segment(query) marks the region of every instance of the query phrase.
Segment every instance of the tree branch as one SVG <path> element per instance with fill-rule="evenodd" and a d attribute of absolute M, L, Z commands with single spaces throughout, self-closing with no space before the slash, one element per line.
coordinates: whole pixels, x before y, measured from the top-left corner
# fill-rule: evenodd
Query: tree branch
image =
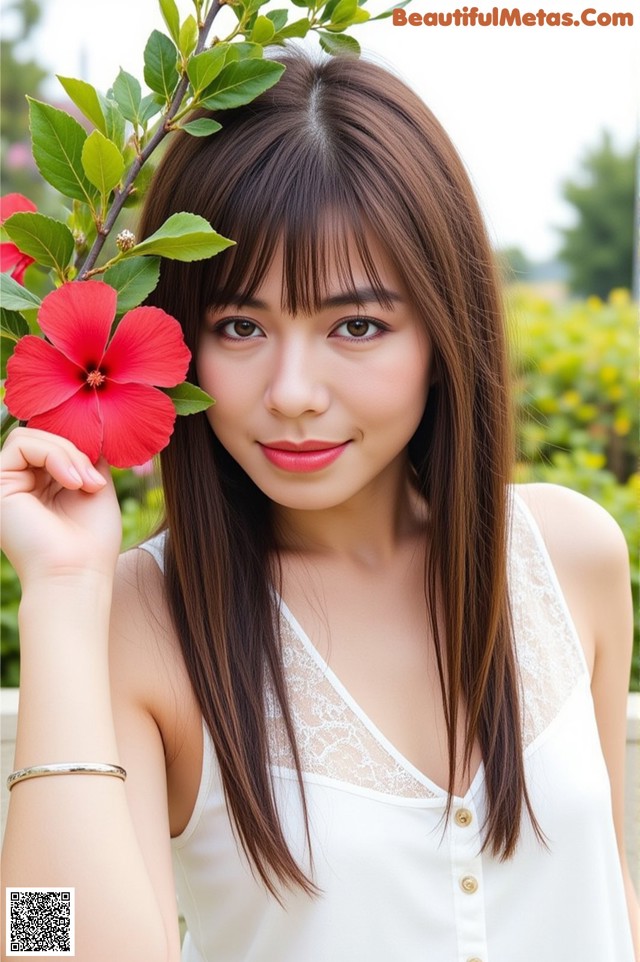
<path fill-rule="evenodd" d="M 163 140 L 171 131 L 171 122 L 181 106 L 189 84 L 189 79 L 186 70 L 173 94 L 171 102 L 162 122 L 151 139 L 130 167 L 121 189 L 110 208 L 103 226 L 99 231 L 90 251 L 86 258 L 76 280 L 84 280 L 94 266 L 109 235 L 125 203 L 140 169 Z M 214 0 L 200 31 L 193 57 L 204 50 L 211 27 L 223 4 L 220 0 Z"/>

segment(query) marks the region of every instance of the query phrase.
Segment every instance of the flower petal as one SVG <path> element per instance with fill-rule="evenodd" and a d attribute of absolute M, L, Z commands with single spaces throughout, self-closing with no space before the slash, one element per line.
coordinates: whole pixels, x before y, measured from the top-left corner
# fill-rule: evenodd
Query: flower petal
<path fill-rule="evenodd" d="M 11 193 L 0 197 L 0 223 L 2 223 L 12 215 L 18 212 L 34 212 L 38 209 L 33 202 L 23 195 L 18 193 Z"/>
<path fill-rule="evenodd" d="M 15 244 L 9 242 L 0 244 L 0 273 L 11 272 L 17 280 L 16 271 L 22 269 L 23 273 L 27 266 L 35 261 L 34 259 L 20 251 Z M 23 267 L 23 261 L 26 262 Z M 19 284 L 22 281 L 18 280 Z"/>
<path fill-rule="evenodd" d="M 38 319 L 41 329 L 57 348 L 87 371 L 98 367 L 103 356 L 116 310 L 117 291 L 105 283 L 94 281 L 82 281 L 65 284 L 45 297 L 39 310 Z"/>
<path fill-rule="evenodd" d="M 11 414 L 16 418 L 25 420 L 56 407 L 81 389 L 85 379 L 83 370 L 70 361 L 59 351 L 41 338 L 31 335 L 25 335 L 18 342 L 12 355 L 7 362 L 7 373 L 5 403 Z"/>
<path fill-rule="evenodd" d="M 177 320 L 157 307 L 140 307 L 126 313 L 120 322 L 104 356 L 103 365 L 108 377 L 120 383 L 132 382 L 170 387 L 182 382 L 185 378 L 191 355 L 184 342 L 182 330 Z"/>
<path fill-rule="evenodd" d="M 95 390 L 88 389 L 80 391 L 53 409 L 37 415 L 28 421 L 28 426 L 57 434 L 68 439 L 82 451 L 95 463 L 100 455 L 102 444 L 102 427 Z"/>
<path fill-rule="evenodd" d="M 166 446 L 173 431 L 176 414 L 172 400 L 160 391 L 143 384 L 116 384 L 107 381 L 106 388 L 97 392 L 103 426 L 103 454 L 111 465 L 122 468 L 142 464 Z"/>
<path fill-rule="evenodd" d="M 7 242 L 0 244 L 0 272 L 5 273 L 11 271 L 21 258 L 23 255 L 13 243 Z"/>
<path fill-rule="evenodd" d="M 16 282 L 24 286 L 24 275 L 28 267 L 35 262 L 34 259 L 27 255 L 23 255 L 16 264 L 11 273 Z"/>

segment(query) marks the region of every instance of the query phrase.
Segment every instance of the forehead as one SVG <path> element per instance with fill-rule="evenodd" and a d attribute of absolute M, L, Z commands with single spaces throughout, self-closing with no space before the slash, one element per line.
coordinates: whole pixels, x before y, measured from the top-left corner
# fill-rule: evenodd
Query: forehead
<path fill-rule="evenodd" d="M 407 294 L 401 277 L 389 255 L 371 230 L 361 233 L 335 225 L 329 226 L 311 242 L 301 245 L 298 238 L 284 235 L 268 246 L 258 246 L 251 261 L 247 263 L 244 277 L 236 268 L 231 270 L 226 280 L 208 301 L 211 306 L 225 304 L 264 306 L 278 305 L 284 312 L 310 314 L 329 307 L 377 302 L 387 307 L 400 300 L 407 300 Z"/>

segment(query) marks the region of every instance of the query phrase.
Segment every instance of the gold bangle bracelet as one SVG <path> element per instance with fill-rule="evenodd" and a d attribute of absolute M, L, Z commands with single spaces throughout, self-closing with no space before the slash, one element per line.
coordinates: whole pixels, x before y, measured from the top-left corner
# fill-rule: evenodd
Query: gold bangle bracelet
<path fill-rule="evenodd" d="M 125 769 L 117 765 L 101 763 L 75 762 L 65 762 L 46 765 L 31 766 L 15 771 L 8 776 L 6 785 L 9 791 L 20 781 L 50 775 L 79 774 L 91 774 L 115 776 L 125 781 L 127 774 Z"/>

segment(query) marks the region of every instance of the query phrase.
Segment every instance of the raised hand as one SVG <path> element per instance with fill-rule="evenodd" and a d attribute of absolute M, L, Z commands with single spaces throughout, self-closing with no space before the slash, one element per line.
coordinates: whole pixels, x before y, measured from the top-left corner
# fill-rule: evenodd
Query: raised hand
<path fill-rule="evenodd" d="M 107 464 L 103 459 L 93 466 L 87 457 L 69 441 L 56 435 L 30 428 L 16 428 L 11 432 L 0 457 L 0 495 L 2 503 L 2 547 L 17 572 L 22 584 L 46 578 L 92 573 L 112 577 L 121 541 L 121 523 L 119 507 Z"/>

